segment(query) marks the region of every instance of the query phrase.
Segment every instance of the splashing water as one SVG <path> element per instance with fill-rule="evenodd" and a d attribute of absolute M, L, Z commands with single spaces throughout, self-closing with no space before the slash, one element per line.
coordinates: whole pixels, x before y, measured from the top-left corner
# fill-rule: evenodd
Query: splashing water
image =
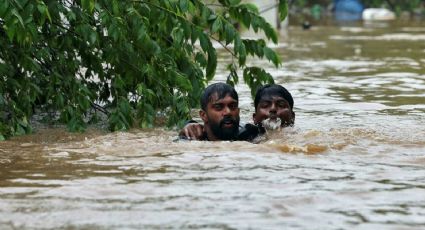
<path fill-rule="evenodd" d="M 271 119 L 273 118 L 269 118 L 267 119 L 266 119 L 261 122 L 262 126 L 263 127 L 267 130 L 265 131 L 272 130 L 276 130 L 280 128 L 282 123 L 281 119 L 279 118 Z"/>

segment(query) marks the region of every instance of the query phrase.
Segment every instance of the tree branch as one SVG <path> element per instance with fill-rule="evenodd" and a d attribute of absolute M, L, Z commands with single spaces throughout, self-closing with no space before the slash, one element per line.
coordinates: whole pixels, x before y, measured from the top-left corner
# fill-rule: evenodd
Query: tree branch
<path fill-rule="evenodd" d="M 108 112 L 110 111 L 108 111 L 103 107 L 98 104 L 97 104 L 93 102 L 91 102 L 91 105 L 94 109 L 99 111 L 107 115 L 111 114 Z"/>
<path fill-rule="evenodd" d="M 147 2 L 143 0 L 133 0 L 133 2 L 140 2 L 145 3 L 152 6 L 164 11 L 175 16 L 176 17 L 182 19 L 190 24 L 197 29 L 201 30 L 205 29 L 201 27 L 188 20 L 184 17 L 178 14 L 163 7 Z M 236 54 L 232 51 L 218 39 L 213 36 L 212 34 L 208 33 L 207 32 L 208 37 L 216 41 L 234 57 L 236 57 Z M 220 17 L 224 20 L 229 23 L 225 18 L 220 15 L 218 15 L 216 16 Z M 205 7 L 205 4 L 204 5 Z"/>

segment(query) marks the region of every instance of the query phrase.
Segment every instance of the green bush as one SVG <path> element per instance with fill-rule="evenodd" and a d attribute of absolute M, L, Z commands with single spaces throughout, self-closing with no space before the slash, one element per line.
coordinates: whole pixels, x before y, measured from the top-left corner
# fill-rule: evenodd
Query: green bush
<path fill-rule="evenodd" d="M 30 120 L 34 113 L 51 116 L 52 120 L 66 124 L 70 131 L 83 131 L 88 123 L 96 119 L 99 112 L 106 113 L 110 130 L 125 130 L 131 127 L 152 127 L 158 114 L 166 117 L 167 126 L 181 125 L 189 115 L 189 109 L 198 105 L 201 91 L 214 76 L 217 64 L 216 50 L 211 41 L 218 41 L 236 58 L 228 65 L 229 73 L 228 82 L 235 85 L 238 81 L 237 70 L 243 70 L 244 78 L 253 90 L 260 84 L 273 81 L 272 77 L 260 68 L 246 65 L 246 57 L 250 55 L 268 59 L 277 66 L 281 63 L 279 57 L 266 44 L 264 40 L 250 40 L 241 38 L 234 24 L 239 23 L 256 31 L 261 30 L 276 44 L 277 36 L 273 28 L 259 14 L 255 5 L 243 3 L 239 0 L 222 0 L 209 2 L 198 0 L 47 0 L 1 0 L 0 8 L 0 140 L 13 136 L 31 132 Z M 281 21 L 287 15 L 287 0 L 279 0 L 279 6 Z"/>

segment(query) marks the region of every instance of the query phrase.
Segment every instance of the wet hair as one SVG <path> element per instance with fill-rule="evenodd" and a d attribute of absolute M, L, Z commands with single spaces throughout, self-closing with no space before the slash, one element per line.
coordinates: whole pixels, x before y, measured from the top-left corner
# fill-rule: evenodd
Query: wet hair
<path fill-rule="evenodd" d="M 201 99 L 200 101 L 202 110 L 206 111 L 208 103 L 211 101 L 211 98 L 216 92 L 219 100 L 229 95 L 230 96 L 237 101 L 238 101 L 238 95 L 234 88 L 228 84 L 222 83 L 215 83 L 210 85 L 202 92 Z"/>
<path fill-rule="evenodd" d="M 274 84 L 268 84 L 258 88 L 256 94 L 254 101 L 255 110 L 257 110 L 257 107 L 261 99 L 265 96 L 278 96 L 283 98 L 289 103 L 291 110 L 293 109 L 294 101 L 292 96 L 287 89 L 280 85 Z"/>

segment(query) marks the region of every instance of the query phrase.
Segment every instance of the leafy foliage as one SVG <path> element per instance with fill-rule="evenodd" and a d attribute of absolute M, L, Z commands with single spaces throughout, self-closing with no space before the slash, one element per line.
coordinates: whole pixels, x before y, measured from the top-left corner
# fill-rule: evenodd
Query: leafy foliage
<path fill-rule="evenodd" d="M 241 37 L 233 24 L 240 23 L 256 31 L 264 31 L 267 38 L 276 43 L 277 36 L 273 28 L 260 16 L 255 6 L 236 0 L 217 0 L 210 4 L 198 0 L 2 0 L 0 4 L 0 139 L 31 132 L 30 118 L 36 113 L 45 114 L 66 124 L 71 131 L 83 131 L 87 124 L 100 112 L 106 113 L 110 130 L 125 130 L 131 127 L 152 127 L 158 114 L 165 115 L 169 126 L 181 125 L 189 115 L 189 108 L 197 106 L 201 92 L 207 83 L 214 78 L 217 62 L 217 53 L 212 41 L 218 42 L 235 57 L 234 62 L 229 64 L 229 83 L 238 84 L 238 69 L 244 70 L 244 79 L 253 90 L 258 84 L 274 81 L 262 68 L 246 66 L 247 55 L 264 57 L 277 66 L 281 63 L 274 51 L 267 47 L 265 40 L 249 40 Z M 286 0 L 280 0 L 279 5 L 282 21 L 286 15 L 287 9 Z"/>

